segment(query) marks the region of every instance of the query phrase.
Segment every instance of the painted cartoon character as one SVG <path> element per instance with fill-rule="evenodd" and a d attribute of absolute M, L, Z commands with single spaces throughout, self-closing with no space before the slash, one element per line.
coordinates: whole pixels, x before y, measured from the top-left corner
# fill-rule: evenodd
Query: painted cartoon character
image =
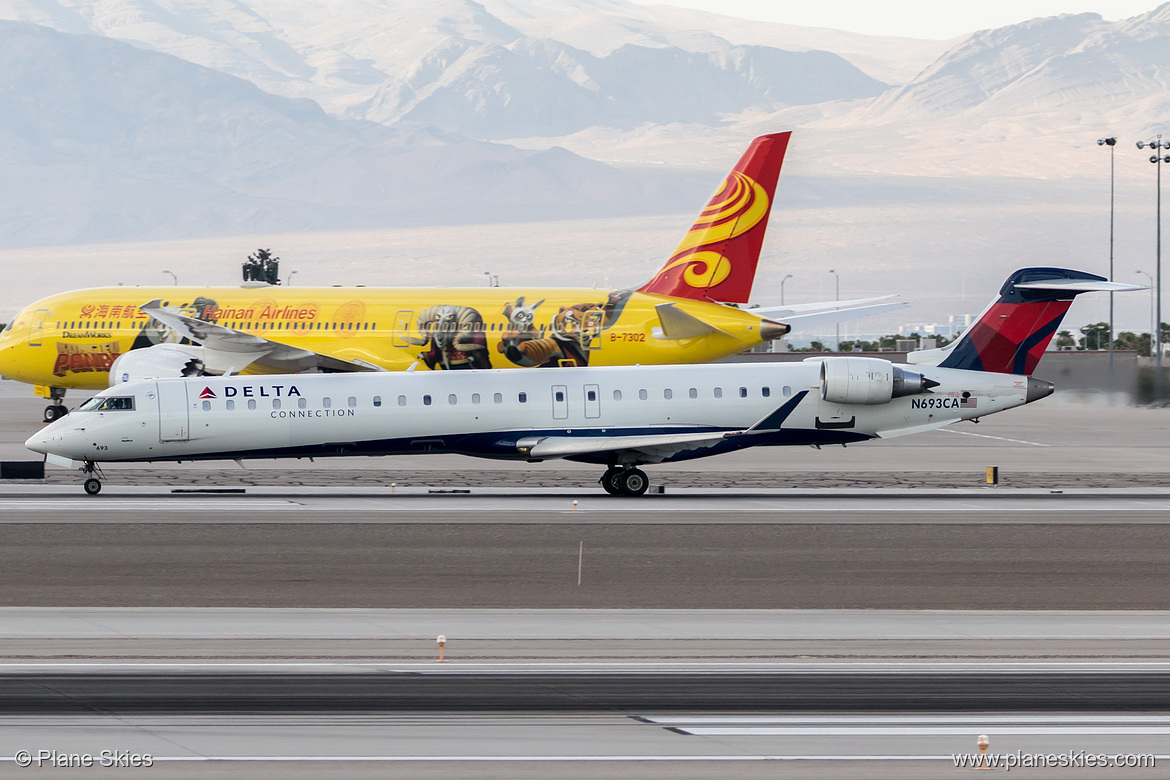
<path fill-rule="evenodd" d="M 477 310 L 467 306 L 436 305 L 421 311 L 418 322 L 418 335 L 408 336 L 408 342 L 428 347 L 417 355 L 431 369 L 445 369 L 452 370 L 491 368 L 483 319 Z"/>
<path fill-rule="evenodd" d="M 526 307 L 523 296 L 505 307 L 504 314 L 509 318 L 509 327 L 497 348 L 512 362 L 527 367 L 588 366 L 589 351 L 595 348 L 593 344 L 604 329 L 614 324 L 631 295 L 631 291 L 613 291 L 605 303 L 583 303 L 561 307 L 552 320 L 547 336 L 537 329 L 535 323 L 535 310 L 544 300 Z"/>
<path fill-rule="evenodd" d="M 508 320 L 507 328 L 502 335 L 497 348 L 508 360 L 522 367 L 538 367 L 558 358 L 562 355 L 552 339 L 542 338 L 535 324 L 536 309 L 543 303 L 545 299 L 526 305 L 524 296 L 520 296 L 516 301 L 505 306 L 503 313 Z"/>

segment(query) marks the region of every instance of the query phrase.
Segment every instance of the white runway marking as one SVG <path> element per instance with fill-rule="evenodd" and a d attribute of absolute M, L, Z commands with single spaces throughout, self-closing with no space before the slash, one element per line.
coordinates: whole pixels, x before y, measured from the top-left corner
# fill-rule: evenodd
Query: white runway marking
<path fill-rule="evenodd" d="M 876 755 L 863 756 L 849 755 L 594 755 L 466 755 L 342 756 L 328 755 L 306 756 L 152 756 L 152 762 L 327 762 L 430 762 L 445 763 L 468 762 L 717 762 L 800 761 L 863 761 L 954 760 L 952 755 L 938 756 Z M 0 761 L 13 763 L 17 760 L 12 756 L 2 756 Z"/>
<path fill-rule="evenodd" d="M 874 726 L 836 727 L 826 726 L 744 727 L 672 727 L 679 732 L 696 736 L 843 736 L 850 737 L 936 735 L 970 735 L 975 728 L 971 726 L 930 726 L 921 724 L 892 727 Z M 1070 726 L 1044 725 L 1031 727 L 1021 726 L 992 726 L 984 725 L 977 728 L 992 731 L 997 735 L 1096 735 L 1109 736 L 1132 735 L 1170 735 L 1170 726 Z"/>
<path fill-rule="evenodd" d="M 948 429 L 944 428 L 939 431 L 947 433 L 970 436 L 994 440 L 1040 447 L 1048 447 L 1053 445 L 1023 440 L 1022 440 L 963 431 Z"/>

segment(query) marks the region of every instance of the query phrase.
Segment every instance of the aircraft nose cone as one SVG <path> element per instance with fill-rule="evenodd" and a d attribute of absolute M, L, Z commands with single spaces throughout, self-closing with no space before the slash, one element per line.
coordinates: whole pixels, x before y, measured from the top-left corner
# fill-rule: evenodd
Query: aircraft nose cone
<path fill-rule="evenodd" d="M 42 432 L 33 435 L 25 441 L 25 447 L 35 452 L 43 454 L 48 454 L 49 450 L 49 439 Z"/>
<path fill-rule="evenodd" d="M 1026 403 L 1031 403 L 1051 395 L 1054 391 L 1054 387 L 1053 383 L 1045 380 L 1039 380 L 1029 376 L 1027 387 Z"/>

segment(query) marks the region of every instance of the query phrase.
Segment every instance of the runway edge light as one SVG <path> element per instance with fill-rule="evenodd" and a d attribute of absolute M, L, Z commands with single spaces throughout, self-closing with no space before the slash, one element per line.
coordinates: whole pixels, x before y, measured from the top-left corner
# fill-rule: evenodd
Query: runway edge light
<path fill-rule="evenodd" d="M 437 643 L 439 650 L 439 657 L 436 661 L 440 663 L 446 662 L 444 656 L 444 648 L 446 643 L 446 639 L 445 635 L 438 635 L 437 639 Z"/>

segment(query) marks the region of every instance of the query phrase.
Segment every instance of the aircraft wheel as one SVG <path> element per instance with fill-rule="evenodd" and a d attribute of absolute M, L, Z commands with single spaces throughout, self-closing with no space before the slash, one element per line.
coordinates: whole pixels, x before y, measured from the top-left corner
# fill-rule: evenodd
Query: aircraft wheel
<path fill-rule="evenodd" d="M 54 404 L 46 407 L 44 411 L 44 420 L 46 423 L 50 423 L 64 416 L 67 411 L 64 406 Z"/>
<path fill-rule="evenodd" d="M 622 493 L 621 489 L 617 483 L 617 479 L 623 471 L 619 468 L 613 467 L 608 469 L 599 480 L 605 491 L 611 495 L 618 495 Z"/>
<path fill-rule="evenodd" d="M 647 475 L 639 469 L 633 468 L 622 472 L 615 480 L 619 489 L 623 495 L 632 496 L 641 496 L 647 492 L 649 485 L 649 481 Z"/>
<path fill-rule="evenodd" d="M 95 478 L 90 478 L 85 480 L 84 487 L 85 492 L 90 495 L 97 495 L 101 489 L 101 482 Z"/>

